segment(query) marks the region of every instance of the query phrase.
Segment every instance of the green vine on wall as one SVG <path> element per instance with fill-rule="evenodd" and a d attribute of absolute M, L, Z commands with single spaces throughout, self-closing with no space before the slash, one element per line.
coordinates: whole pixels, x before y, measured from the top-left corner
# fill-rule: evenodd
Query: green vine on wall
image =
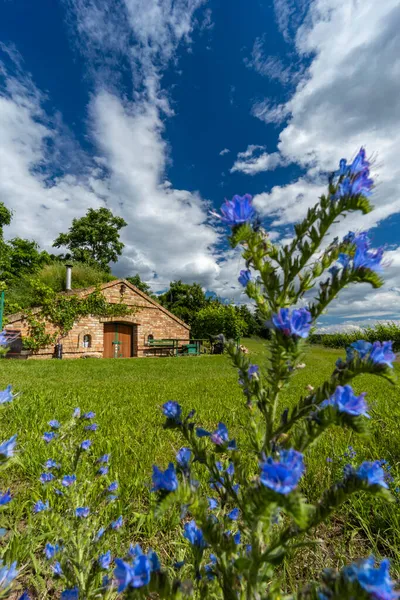
<path fill-rule="evenodd" d="M 55 343 L 59 339 L 65 337 L 79 319 L 87 316 L 108 317 L 120 317 L 134 314 L 136 309 L 125 304 L 121 301 L 115 304 L 108 303 L 99 288 L 84 298 L 74 295 L 63 295 L 55 293 L 51 288 L 40 283 L 34 283 L 36 304 L 40 305 L 40 311 L 25 310 L 23 318 L 27 321 L 29 328 L 29 335 L 23 338 L 23 347 L 35 352 L 42 348 Z M 46 326 L 50 322 L 57 330 L 53 334 L 46 333 Z"/>

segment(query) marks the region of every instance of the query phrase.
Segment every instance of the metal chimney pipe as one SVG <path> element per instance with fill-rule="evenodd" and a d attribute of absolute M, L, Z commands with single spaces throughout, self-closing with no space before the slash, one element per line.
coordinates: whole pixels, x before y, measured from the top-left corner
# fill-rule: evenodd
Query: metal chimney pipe
<path fill-rule="evenodd" d="M 72 265 L 70 264 L 66 264 L 66 289 L 67 291 L 72 289 Z"/>

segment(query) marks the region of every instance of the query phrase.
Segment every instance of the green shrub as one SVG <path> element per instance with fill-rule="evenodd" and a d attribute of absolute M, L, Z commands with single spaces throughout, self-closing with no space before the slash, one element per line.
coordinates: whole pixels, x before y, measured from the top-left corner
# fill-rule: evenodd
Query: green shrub
<path fill-rule="evenodd" d="M 239 315 L 234 306 L 230 305 L 211 305 L 200 310 L 196 315 L 192 324 L 192 338 L 203 339 L 223 333 L 229 339 L 236 339 L 243 336 L 247 329 L 247 325 L 243 318 Z"/>
<path fill-rule="evenodd" d="M 348 333 L 320 334 L 312 334 L 309 339 L 312 344 L 320 344 L 326 347 L 333 348 L 344 348 L 356 341 L 362 339 L 372 343 L 376 341 L 393 341 L 393 348 L 395 352 L 400 350 L 400 328 L 394 321 L 387 324 L 379 323 L 372 327 L 363 328 L 362 331 L 356 331 Z"/>

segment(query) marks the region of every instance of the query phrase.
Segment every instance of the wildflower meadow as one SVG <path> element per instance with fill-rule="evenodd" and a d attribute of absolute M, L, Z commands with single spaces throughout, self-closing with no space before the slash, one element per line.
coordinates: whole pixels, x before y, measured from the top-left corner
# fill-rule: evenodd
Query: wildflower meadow
<path fill-rule="evenodd" d="M 108 389 L 113 410 L 102 424 L 103 438 L 98 438 L 97 410 L 89 406 L 59 407 L 36 437 L 42 459 L 33 492 L 22 491 L 19 506 L 19 481 L 11 475 L 37 469 L 25 461 L 17 429 L 0 444 L 0 457 L 3 480 L 12 480 L 15 491 L 2 487 L 1 498 L 3 524 L 13 503 L 21 520 L 3 531 L 0 597 L 33 597 L 28 575 L 41 582 L 36 596 L 79 600 L 95 598 L 222 598 L 230 600 L 270 600 L 287 599 L 350 600 L 355 599 L 394 600 L 400 596 L 389 559 L 368 552 L 338 569 L 326 569 L 303 583 L 285 577 L 301 551 L 312 544 L 315 532 L 356 499 L 369 508 L 363 519 L 373 519 L 373 504 L 389 506 L 389 512 L 398 513 L 397 484 L 383 456 L 360 461 L 352 443 L 342 457 L 337 447 L 324 457 L 331 478 L 316 480 L 312 495 L 305 484 L 316 447 L 333 432 L 342 431 L 368 444 L 367 431 L 378 414 L 365 392 L 355 387 L 367 377 L 383 386 L 395 386 L 393 342 L 355 340 L 340 354 L 324 380 L 308 384 L 291 403 L 286 402 L 285 393 L 309 361 L 308 340 L 316 321 L 345 286 L 365 282 L 377 288 L 384 282 L 383 248 L 372 249 L 366 232 L 352 232 L 319 250 L 331 226 L 340 216 L 357 210 L 365 214 L 373 209 L 369 201 L 373 188 L 369 162 L 362 147 L 351 165 L 342 158 L 338 170 L 330 176 L 327 192 L 295 228 L 295 237 L 288 247 L 271 244 L 248 195 L 227 200 L 216 217 L 230 229 L 230 245 L 242 247 L 246 267 L 238 278 L 272 330 L 264 365 L 253 360 L 255 353 L 245 351 L 229 340 L 230 376 L 236 378 L 236 395 L 215 384 L 209 372 L 214 400 L 204 420 L 202 399 L 192 409 L 190 393 L 182 403 L 177 385 L 175 397 L 158 398 L 159 410 L 137 429 L 137 444 L 156 449 L 169 437 L 177 447 L 174 460 L 160 465 L 161 455 L 147 457 L 153 468 L 146 476 L 150 487 L 147 502 L 129 504 L 119 476 L 118 448 L 110 446 L 111 429 L 116 446 L 131 447 L 123 420 L 136 417 L 132 403 L 124 414 L 118 411 L 120 389 Z M 7 411 L 24 404 L 24 394 L 14 393 L 14 381 L 0 393 L 4 429 L 8 431 Z M 186 379 L 197 378 L 195 386 L 201 387 L 201 365 L 189 360 L 182 363 Z M 58 384 L 61 365 L 47 367 L 48 379 L 42 379 L 42 389 Z M 31 430 L 36 431 L 35 412 L 46 408 L 39 393 L 31 397 Z M 145 537 L 158 523 L 158 538 L 168 537 L 168 542 L 154 549 Z M 237 426 L 218 415 L 221 409 L 229 419 L 236 397 L 239 403 Z M 133 455 L 124 467 L 124 483 L 138 471 Z M 33 365 L 11 366 L 9 373 L 28 378 Z M 127 540 L 121 536 L 128 523 L 135 524 L 139 539 Z M 207 357 L 224 370 L 225 357 Z M 154 419 L 158 425 L 151 440 L 145 440 Z M 32 552 L 28 545 L 33 538 L 37 543 Z M 19 553 L 24 561 L 8 560 Z M 3 360 L 3 377 L 9 365 Z M 320 251 L 317 262 L 311 260 Z"/>

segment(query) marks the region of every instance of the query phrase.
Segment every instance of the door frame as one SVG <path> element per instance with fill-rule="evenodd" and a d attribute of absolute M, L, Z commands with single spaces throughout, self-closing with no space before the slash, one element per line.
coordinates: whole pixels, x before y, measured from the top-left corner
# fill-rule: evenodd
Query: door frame
<path fill-rule="evenodd" d="M 137 338 L 137 329 L 138 325 L 134 323 L 127 321 L 120 320 L 116 321 L 115 319 L 111 321 L 103 321 L 103 356 L 104 358 L 105 346 L 105 338 L 104 340 L 105 326 L 108 325 L 112 325 L 115 327 L 114 336 L 114 341 L 118 341 L 118 325 L 122 325 L 130 327 L 131 331 L 131 335 L 130 352 L 131 356 L 128 358 L 133 358 L 137 356 L 137 351 L 135 354 L 135 334 Z"/>

